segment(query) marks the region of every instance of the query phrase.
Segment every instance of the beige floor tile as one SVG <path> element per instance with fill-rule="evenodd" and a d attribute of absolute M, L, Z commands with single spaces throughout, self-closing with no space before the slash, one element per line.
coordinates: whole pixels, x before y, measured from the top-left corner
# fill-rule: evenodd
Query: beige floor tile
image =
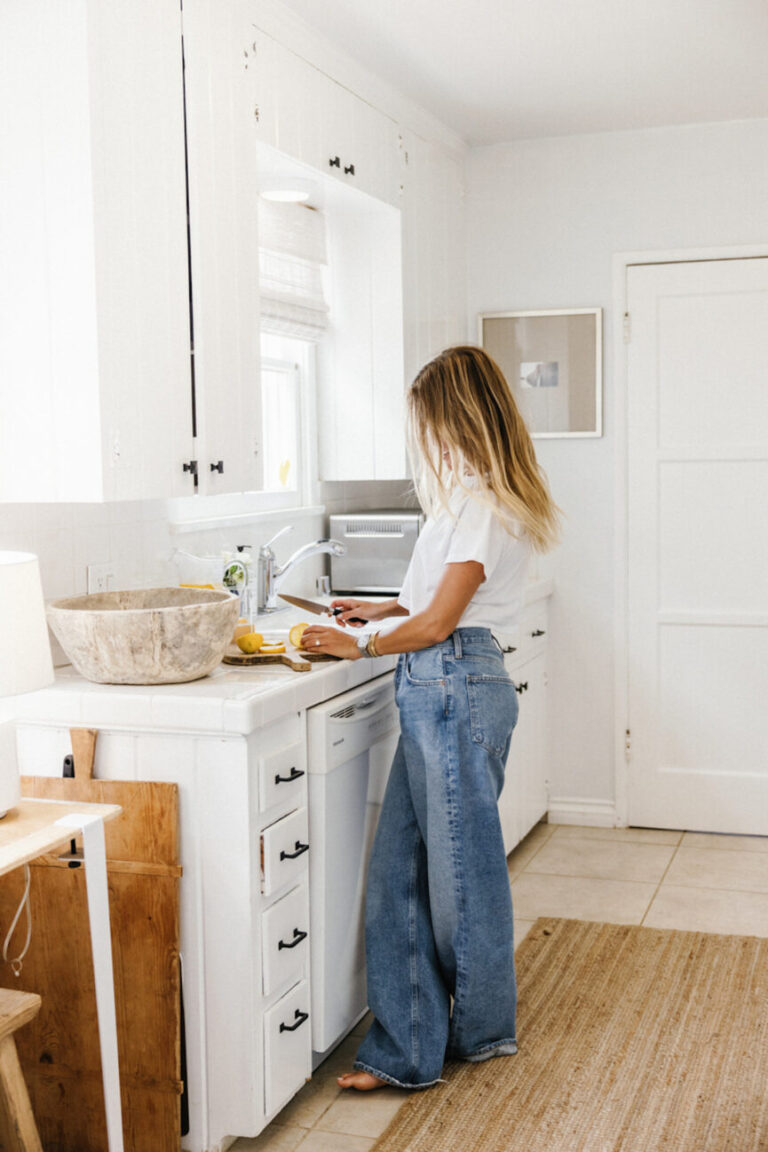
<path fill-rule="evenodd" d="M 768 855 L 759 852 L 734 850 L 727 851 L 717 848 L 680 847 L 677 851 L 664 881 L 674 885 L 726 889 L 735 891 L 768 893 Z"/>
<path fill-rule="evenodd" d="M 635 883 L 612 880 L 540 874 L 525 871 L 512 885 L 513 902 L 516 915 L 524 920 L 534 920 L 541 916 L 562 917 L 623 924 L 640 924 L 656 890 L 656 885 L 649 883 Z"/>
<path fill-rule="evenodd" d="M 378 1137 L 405 1101 L 408 1094 L 403 1090 L 395 1088 L 385 1088 L 369 1092 L 343 1091 L 337 1099 L 318 1122 L 315 1130 L 374 1138 Z"/>
<path fill-rule="evenodd" d="M 747 851 L 768 853 L 768 837 L 718 834 L 710 833 L 694 833 L 688 832 L 683 835 L 682 847 L 691 847 Z"/>
<path fill-rule="evenodd" d="M 267 1126 L 261 1134 L 254 1138 L 240 1138 L 230 1148 L 229 1152 L 294 1152 L 307 1134 L 307 1129 L 299 1126 L 286 1126 L 273 1124 Z"/>
<path fill-rule="evenodd" d="M 316 1072 L 311 1081 L 306 1084 L 292 1099 L 280 1113 L 279 1118 L 282 1124 L 311 1128 L 332 1104 L 341 1090 L 336 1082 L 335 1075 L 329 1073 L 320 1075 Z"/>
<path fill-rule="evenodd" d="M 555 826 L 544 823 L 538 823 L 528 834 L 513 850 L 508 857 L 508 868 L 516 873 L 520 871 L 538 852 L 543 845 L 549 840 L 553 833 Z"/>
<path fill-rule="evenodd" d="M 515 919 L 514 924 L 514 942 L 516 948 L 521 943 L 535 923 L 535 920 L 529 920 Z"/>
<path fill-rule="evenodd" d="M 589 827 L 573 825 L 556 825 L 553 836 L 555 840 L 572 839 L 589 839 L 677 846 L 685 834 L 679 831 L 639 828 L 621 828 Z"/>
<path fill-rule="evenodd" d="M 665 882 L 661 887 L 642 923 L 651 927 L 726 934 L 768 937 L 768 894 L 739 892 L 676 886 Z"/>
<path fill-rule="evenodd" d="M 567 838 L 553 836 L 540 850 L 526 867 L 525 876 L 532 873 L 554 875 L 586 877 L 626 881 L 638 881 L 656 884 L 660 882 L 675 852 L 674 846 L 639 843 L 625 841 Z"/>
<path fill-rule="evenodd" d="M 316 1129 L 306 1135 L 297 1152 L 369 1152 L 376 1142 L 375 1138 L 368 1138 L 360 1136 L 321 1131 Z"/>

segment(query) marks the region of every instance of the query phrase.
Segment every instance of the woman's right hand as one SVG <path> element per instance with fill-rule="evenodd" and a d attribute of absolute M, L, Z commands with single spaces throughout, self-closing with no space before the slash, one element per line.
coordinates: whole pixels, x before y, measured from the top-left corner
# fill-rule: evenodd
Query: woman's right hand
<path fill-rule="evenodd" d="M 332 599 L 330 606 L 332 610 L 340 607 L 341 611 L 335 617 L 337 623 L 344 627 L 348 623 L 353 627 L 360 627 L 363 623 L 380 618 L 381 610 L 383 606 L 381 603 L 367 602 L 349 598 Z M 352 618 L 359 622 L 353 622 Z"/>

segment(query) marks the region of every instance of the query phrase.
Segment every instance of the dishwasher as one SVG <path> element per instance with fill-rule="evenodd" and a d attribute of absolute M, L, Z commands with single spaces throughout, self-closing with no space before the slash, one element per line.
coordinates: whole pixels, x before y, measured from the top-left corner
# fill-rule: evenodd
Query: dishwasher
<path fill-rule="evenodd" d="M 310 907 L 310 939 L 313 1069 L 366 1012 L 364 925 L 364 900 L 368 861 L 391 763 L 399 736 L 399 719 L 395 702 L 392 672 L 307 710 L 308 738 L 309 837 L 312 847 L 309 860 Z"/>

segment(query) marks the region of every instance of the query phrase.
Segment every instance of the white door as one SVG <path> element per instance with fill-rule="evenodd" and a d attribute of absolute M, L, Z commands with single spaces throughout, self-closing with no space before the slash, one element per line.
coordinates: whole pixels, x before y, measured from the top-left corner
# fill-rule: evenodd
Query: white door
<path fill-rule="evenodd" d="M 628 347 L 628 674 L 630 749 L 628 777 L 628 812 L 630 824 L 760 835 L 768 833 L 768 406 L 768 258 L 636 266 L 628 268 L 628 306 L 632 334 Z"/>

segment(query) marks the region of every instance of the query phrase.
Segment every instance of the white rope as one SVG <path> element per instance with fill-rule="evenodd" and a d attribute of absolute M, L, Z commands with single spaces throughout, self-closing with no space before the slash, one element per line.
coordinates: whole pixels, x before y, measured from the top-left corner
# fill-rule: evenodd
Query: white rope
<path fill-rule="evenodd" d="M 3 961 L 10 964 L 14 975 L 18 978 L 21 972 L 23 959 L 28 951 L 31 939 L 32 924 L 30 903 L 29 896 L 30 892 L 31 874 L 29 865 L 25 863 L 25 890 L 3 945 L 2 956 Z M 8 949 L 13 935 L 22 913 L 26 907 L 27 930 L 26 939 L 22 950 L 16 958 L 9 960 Z"/>

